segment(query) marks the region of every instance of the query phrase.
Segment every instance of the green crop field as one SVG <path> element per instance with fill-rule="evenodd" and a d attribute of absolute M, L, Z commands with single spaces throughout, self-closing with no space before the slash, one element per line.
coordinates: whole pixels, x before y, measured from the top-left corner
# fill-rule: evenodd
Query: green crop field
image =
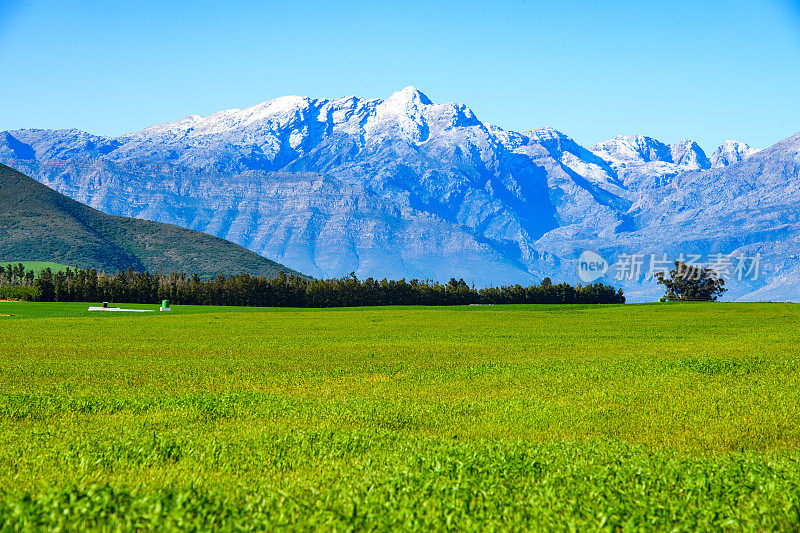
<path fill-rule="evenodd" d="M 50 268 L 53 272 L 64 271 L 69 268 L 74 270 L 77 267 L 65 265 L 59 263 L 39 261 L 22 261 L 23 266 L 25 267 L 26 271 L 32 271 L 37 275 L 46 268 Z M 6 267 L 9 263 L 15 266 L 20 263 L 20 261 L 5 261 L 7 262 L 0 261 L 0 266 Z"/>
<path fill-rule="evenodd" d="M 87 304 L 1 303 L 0 318 L 0 530 L 82 529 L 359 530 L 597 530 L 730 531 L 798 530 L 800 516 L 800 307 L 789 304 L 668 304 L 609 306 L 485 306 L 442 308 L 267 309 L 177 307 L 170 313 L 87 313 Z"/>

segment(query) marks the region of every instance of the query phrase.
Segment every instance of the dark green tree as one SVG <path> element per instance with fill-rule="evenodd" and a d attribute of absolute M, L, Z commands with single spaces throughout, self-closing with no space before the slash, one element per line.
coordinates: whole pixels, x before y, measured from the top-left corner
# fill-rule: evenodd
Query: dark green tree
<path fill-rule="evenodd" d="M 702 268 L 689 265 L 675 260 L 675 268 L 669 271 L 669 278 L 662 272 L 656 273 L 657 282 L 665 286 L 666 292 L 664 299 L 668 301 L 716 301 L 725 291 L 725 281 L 713 270 L 709 268 Z"/>
<path fill-rule="evenodd" d="M 36 280 L 35 285 L 38 291 L 38 296 L 41 301 L 55 301 L 55 287 L 53 281 L 53 275 L 51 270 L 49 267 L 44 269 Z"/>

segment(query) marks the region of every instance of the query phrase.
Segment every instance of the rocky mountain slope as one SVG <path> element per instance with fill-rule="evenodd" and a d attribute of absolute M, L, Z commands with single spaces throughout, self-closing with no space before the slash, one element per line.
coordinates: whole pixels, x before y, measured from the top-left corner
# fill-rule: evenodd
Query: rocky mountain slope
<path fill-rule="evenodd" d="M 22 130 L 0 133 L 0 160 L 73 198 L 110 213 L 171 223 L 220 236 L 311 275 L 329 277 L 355 272 L 360 276 L 448 279 L 454 275 L 480 285 L 535 282 L 545 276 L 576 282 L 577 257 L 586 249 L 598 252 L 619 270 L 623 258 L 632 254 L 702 255 L 724 255 L 732 260 L 761 252 L 759 277 L 732 284 L 729 298 L 800 298 L 791 281 L 799 272 L 793 264 L 800 248 L 793 239 L 800 230 L 792 211 L 798 196 L 791 196 L 798 178 L 797 136 L 759 153 L 740 142 L 727 141 L 709 156 L 691 139 L 670 145 L 645 136 L 617 137 L 588 149 L 549 127 L 519 134 L 482 122 L 464 104 L 436 104 L 411 86 L 384 99 L 282 97 L 247 109 L 222 111 L 206 117 L 192 116 L 113 139 L 74 130 Z M 609 268 L 605 280 L 624 285 L 634 299 L 651 299 L 660 291 L 643 275 L 631 280 Z"/>
<path fill-rule="evenodd" d="M 281 270 L 292 273 L 289 269 L 234 244 L 212 236 L 167 224 L 108 215 L 66 197 L 5 165 L 0 165 L 0 257 L 4 262 L 37 261 L 53 260 L 65 264 L 86 268 L 97 268 L 111 273 L 125 269 L 195 273 L 207 277 L 222 273 L 245 273 L 269 276 L 275 275 Z"/>

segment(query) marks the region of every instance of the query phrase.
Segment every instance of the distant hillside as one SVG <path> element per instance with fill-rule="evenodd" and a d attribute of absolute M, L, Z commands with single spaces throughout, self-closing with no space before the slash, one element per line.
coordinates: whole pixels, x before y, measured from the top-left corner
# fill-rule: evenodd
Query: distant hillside
<path fill-rule="evenodd" d="M 296 272 L 233 243 L 207 234 L 162 223 L 105 214 L 73 200 L 0 163 L 0 259 L 5 262 L 34 261 L 51 261 L 87 268 L 93 267 L 110 272 L 132 268 L 138 271 L 150 270 L 177 271 L 204 276 L 246 273 L 253 275 L 272 276 L 283 270 L 289 274 Z"/>

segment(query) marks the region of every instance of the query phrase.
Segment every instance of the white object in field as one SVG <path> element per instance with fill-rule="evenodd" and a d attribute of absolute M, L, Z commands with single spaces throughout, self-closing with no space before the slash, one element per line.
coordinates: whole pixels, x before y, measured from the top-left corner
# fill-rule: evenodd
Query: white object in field
<path fill-rule="evenodd" d="M 169 307 L 161 307 L 158 309 L 162 312 L 166 312 L 171 311 L 171 308 Z"/>
<path fill-rule="evenodd" d="M 91 311 L 95 311 L 118 312 L 153 312 L 153 310 L 139 309 L 126 309 L 115 307 L 89 307 L 88 310 Z"/>

